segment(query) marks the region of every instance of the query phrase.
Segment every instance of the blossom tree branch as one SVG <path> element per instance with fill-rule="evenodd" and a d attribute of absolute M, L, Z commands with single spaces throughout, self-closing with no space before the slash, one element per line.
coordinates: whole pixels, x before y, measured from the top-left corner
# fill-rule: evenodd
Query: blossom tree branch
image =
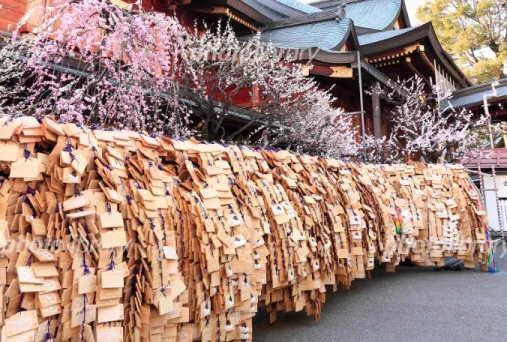
<path fill-rule="evenodd" d="M 423 80 L 417 76 L 410 79 L 397 82 L 406 95 L 402 96 L 398 93 L 383 90 L 386 97 L 399 103 L 390 113 L 390 122 L 391 126 L 389 136 L 378 139 L 369 138 L 367 144 L 372 154 L 377 153 L 371 157 L 378 161 L 407 161 L 417 157 L 427 163 L 448 162 L 454 162 L 460 159 L 467 153 L 474 149 L 481 147 L 481 131 L 488 125 L 489 117 L 485 115 L 478 116 L 466 109 L 457 110 L 452 107 L 440 108 L 438 102 L 438 86 L 434 86 L 429 89 Z"/>
<path fill-rule="evenodd" d="M 8 114 L 21 113 L 39 116 L 51 114 L 63 121 L 72 121 L 91 124 L 114 125 L 119 128 L 142 129 L 166 132 L 177 135 L 188 135 L 187 121 L 189 114 L 180 100 L 177 78 L 181 71 L 190 72 L 186 50 L 187 32 L 175 18 L 162 14 L 121 8 L 108 1 L 94 0 L 71 1 L 57 0 L 50 6 L 43 8 L 44 14 L 35 34 L 19 38 L 17 29 L 8 45 L 24 57 L 17 89 L 23 89 L 18 101 L 3 106 L 2 111 Z"/>

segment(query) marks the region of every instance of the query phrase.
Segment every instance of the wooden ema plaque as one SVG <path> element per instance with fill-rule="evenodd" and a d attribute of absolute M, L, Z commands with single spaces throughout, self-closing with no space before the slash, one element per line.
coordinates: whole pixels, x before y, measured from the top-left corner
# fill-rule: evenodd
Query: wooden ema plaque
<path fill-rule="evenodd" d="M 1 341 L 193 341 L 228 341 L 253 339 L 252 320 L 260 305 L 266 307 L 274 322 L 278 313 L 303 310 L 318 319 L 326 299 L 326 288 L 350 287 L 354 279 L 367 277 L 370 270 L 383 262 L 391 272 L 404 259 L 420 265 L 443 265 L 447 256 L 465 260 L 465 267 L 487 266 L 486 216 L 478 207 L 477 196 L 463 167 L 436 165 L 362 165 L 280 151 L 262 150 L 178 140 L 123 130 L 94 130 L 70 123 L 61 125 L 48 116 L 40 123 L 32 117 L 0 119 L 0 249 L 0 325 Z"/>

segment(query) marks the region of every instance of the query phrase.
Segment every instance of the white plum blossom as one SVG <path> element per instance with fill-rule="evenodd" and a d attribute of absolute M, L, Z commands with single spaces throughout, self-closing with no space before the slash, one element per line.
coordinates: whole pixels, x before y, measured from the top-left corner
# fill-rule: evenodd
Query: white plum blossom
<path fill-rule="evenodd" d="M 301 96 L 291 119 L 292 136 L 294 143 L 300 147 L 301 151 L 318 153 L 329 157 L 333 157 L 337 158 L 357 155 L 360 146 L 357 140 L 359 127 L 353 125 L 352 118 L 350 115 L 346 115 L 341 108 L 335 108 L 332 104 L 336 101 L 333 97 L 330 91 L 326 91 L 318 89 L 315 89 Z"/>
<path fill-rule="evenodd" d="M 290 52 L 278 49 L 270 42 L 264 42 L 260 33 L 239 40 L 231 25 L 218 22 L 215 26 L 188 32 L 174 17 L 161 13 L 143 11 L 138 5 L 118 6 L 109 1 L 97 0 L 83 0 L 77 1 L 57 0 L 46 7 L 41 8 L 44 12 L 33 33 L 23 36 L 17 31 L 23 26 L 21 21 L 10 42 L 0 48 L 2 68 L 0 87 L 9 87 L 2 93 L 0 111 L 5 114 L 20 114 L 37 116 L 53 115 L 61 121 L 166 133 L 179 137 L 194 136 L 208 140 L 250 143 L 261 142 L 265 145 L 291 146 L 303 151 L 333 156 L 354 155 L 357 149 L 356 134 L 349 117 L 343 116 L 341 110 L 333 105 L 335 101 L 330 91 L 320 89 L 316 80 L 306 72 L 311 68 L 295 61 Z M 231 109 L 233 105 L 248 114 L 239 123 L 232 118 Z"/>
<path fill-rule="evenodd" d="M 213 27 L 204 26 L 203 32 L 197 29 L 191 39 L 189 50 L 192 67 L 197 78 L 198 88 L 188 87 L 185 96 L 189 98 L 197 108 L 195 112 L 202 121 L 199 127 L 203 138 L 208 139 L 221 139 L 230 141 L 245 131 L 259 125 L 269 130 L 280 125 L 284 117 L 290 114 L 289 109 L 297 99 L 299 95 L 311 90 L 314 84 L 306 79 L 301 65 L 292 63 L 287 54 L 277 49 L 273 44 L 262 41 L 260 33 L 243 40 L 238 39 L 231 25 L 219 22 Z M 224 124 L 231 113 L 231 105 L 252 111 L 251 120 L 235 131 L 226 132 Z M 196 80 L 190 79 L 191 84 Z"/>
<path fill-rule="evenodd" d="M 490 119 L 487 115 L 478 116 L 466 109 L 457 110 L 451 107 L 445 108 L 440 108 L 437 99 L 437 86 L 432 86 L 428 92 L 428 85 L 418 76 L 399 82 L 397 89 L 403 89 L 402 94 L 395 90 L 383 93 L 389 100 L 398 103 L 390 114 L 390 136 L 379 139 L 368 138 L 367 142 L 371 158 L 377 161 L 388 161 L 392 162 L 412 160 L 416 158 L 429 163 L 457 161 L 467 153 L 481 145 L 481 130 L 488 126 Z M 378 88 L 372 91 L 380 91 Z"/>
<path fill-rule="evenodd" d="M 292 144 L 301 150 L 337 156 L 355 154 L 358 149 L 350 119 L 341 115 L 341 110 L 333 107 L 334 99 L 329 91 L 319 89 L 318 84 L 314 78 L 306 76 L 306 71 L 312 67 L 303 65 L 294 60 L 291 51 L 277 49 L 273 43 L 264 41 L 260 33 L 254 34 L 247 38 L 239 39 L 230 25 L 219 22 L 215 27 L 204 26 L 203 30 L 196 29 L 191 39 L 190 57 L 192 68 L 197 76 L 197 83 L 201 85 L 198 89 L 188 87 L 186 97 L 190 98 L 197 108 L 195 112 L 201 118 L 201 136 L 206 139 L 220 139 L 232 141 L 243 133 L 253 130 L 248 137 L 248 143 L 257 139 L 264 145 L 275 145 L 281 143 Z M 227 130 L 224 126 L 231 115 L 232 104 L 251 111 L 251 120 L 234 130 Z"/>
<path fill-rule="evenodd" d="M 0 108 L 9 104 L 15 99 L 17 93 L 18 87 L 15 86 L 17 80 L 22 74 L 22 62 L 19 56 L 17 44 L 13 44 L 6 42 L 0 49 Z"/>

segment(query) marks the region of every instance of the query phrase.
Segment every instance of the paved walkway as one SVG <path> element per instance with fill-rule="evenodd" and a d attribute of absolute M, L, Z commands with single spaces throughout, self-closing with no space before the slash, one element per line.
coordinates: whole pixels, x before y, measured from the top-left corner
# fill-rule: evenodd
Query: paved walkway
<path fill-rule="evenodd" d="M 328 294 L 327 301 L 324 305 L 321 320 L 317 323 L 303 312 L 280 315 L 274 324 L 269 325 L 269 315 L 262 311 L 254 318 L 254 342 L 261 341 L 319 342 L 330 341 L 444 341 L 507 341 L 507 326 L 505 322 L 507 315 L 507 255 L 500 259 L 501 247 L 497 252 L 497 267 L 501 272 L 494 274 L 481 272 L 477 270 L 454 271 L 448 270 L 435 271 L 430 268 L 410 267 L 399 267 L 396 273 L 387 273 L 383 270 L 376 271 L 371 279 L 355 280 L 351 289 Z"/>

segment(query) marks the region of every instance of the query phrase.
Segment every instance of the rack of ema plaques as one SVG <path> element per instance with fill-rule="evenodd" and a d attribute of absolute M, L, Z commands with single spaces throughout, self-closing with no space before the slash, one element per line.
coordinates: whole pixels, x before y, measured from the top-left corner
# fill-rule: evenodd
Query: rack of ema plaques
<path fill-rule="evenodd" d="M 443 265 L 446 257 L 463 259 L 466 267 L 487 267 L 487 222 L 475 191 L 462 167 L 420 164 L 393 166 L 363 165 L 281 151 L 263 150 L 177 140 L 122 130 L 94 130 L 70 123 L 61 125 L 48 116 L 40 122 L 32 117 L 0 119 L 0 249 L 0 313 L 1 341 L 189 341 L 196 339 L 207 341 L 252 340 L 252 318 L 261 306 L 265 306 L 273 321 L 283 312 L 304 310 L 318 320 L 327 290 L 349 287 L 355 278 L 364 278 L 376 265 L 385 264 L 390 272 L 403 260 L 408 259 L 419 265 Z"/>

